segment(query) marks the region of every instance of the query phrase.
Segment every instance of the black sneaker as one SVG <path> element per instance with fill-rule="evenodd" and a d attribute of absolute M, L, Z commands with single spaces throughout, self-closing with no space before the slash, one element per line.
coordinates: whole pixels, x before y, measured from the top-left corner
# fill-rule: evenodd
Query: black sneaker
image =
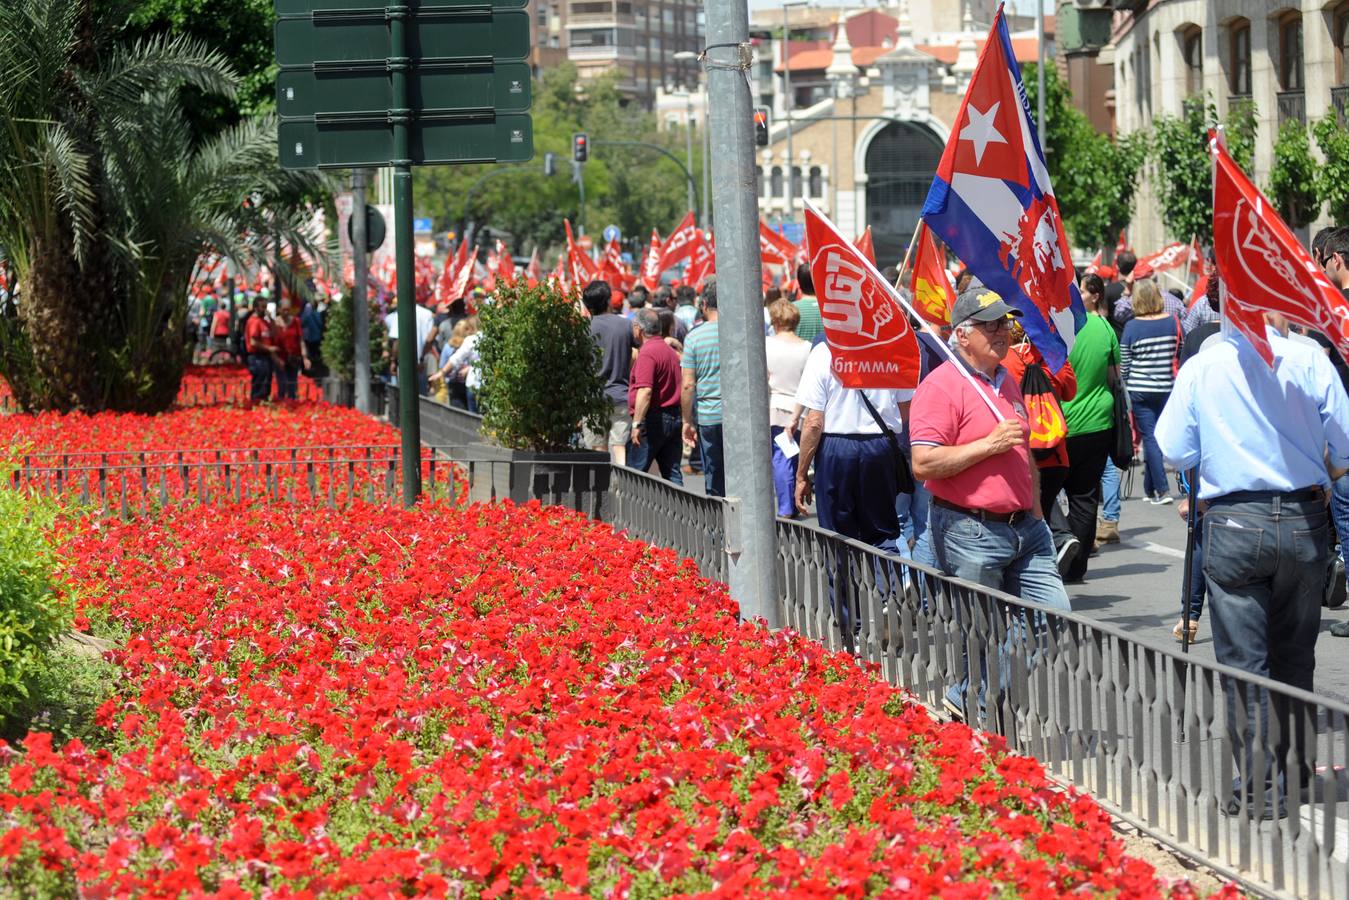
<path fill-rule="evenodd" d="M 1062 578 L 1075 561 L 1081 549 L 1081 543 L 1074 537 L 1068 537 L 1056 552 L 1056 562 L 1059 573 Z"/>

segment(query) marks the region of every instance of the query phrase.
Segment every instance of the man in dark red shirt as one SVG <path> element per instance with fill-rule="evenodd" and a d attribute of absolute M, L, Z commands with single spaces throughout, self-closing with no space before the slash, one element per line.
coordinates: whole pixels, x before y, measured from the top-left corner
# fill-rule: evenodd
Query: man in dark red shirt
<path fill-rule="evenodd" d="M 633 422 L 631 438 L 632 445 L 627 456 L 627 465 L 645 473 L 654 459 L 663 479 L 682 486 L 681 458 L 682 454 L 681 374 L 679 355 L 663 340 L 661 319 L 655 310 L 643 307 L 633 315 L 641 343 L 629 375 L 629 401 Z"/>
<path fill-rule="evenodd" d="M 278 356 L 278 349 L 272 342 L 272 331 L 266 315 L 266 298 L 256 297 L 253 303 L 252 313 L 245 324 L 244 339 L 247 366 L 251 375 L 251 400 L 255 402 L 267 401 L 270 396 L 274 361 Z"/>

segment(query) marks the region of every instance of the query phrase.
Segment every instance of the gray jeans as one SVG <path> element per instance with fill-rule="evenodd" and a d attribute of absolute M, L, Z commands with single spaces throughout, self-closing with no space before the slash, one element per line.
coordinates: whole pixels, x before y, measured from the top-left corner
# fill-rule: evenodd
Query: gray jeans
<path fill-rule="evenodd" d="M 1313 687 L 1315 653 L 1329 554 L 1329 513 L 1322 498 L 1295 499 L 1267 492 L 1241 492 L 1212 500 L 1203 520 L 1204 572 L 1207 583 L 1215 654 L 1220 663 L 1310 691 Z M 1238 769 L 1234 798 L 1252 803 L 1256 814 L 1283 815 L 1286 793 L 1299 787 L 1287 781 L 1287 760 L 1292 750 L 1299 782 L 1305 784 L 1310 775 L 1304 723 L 1306 713 L 1299 704 L 1278 693 L 1224 678 L 1228 732 Z"/>

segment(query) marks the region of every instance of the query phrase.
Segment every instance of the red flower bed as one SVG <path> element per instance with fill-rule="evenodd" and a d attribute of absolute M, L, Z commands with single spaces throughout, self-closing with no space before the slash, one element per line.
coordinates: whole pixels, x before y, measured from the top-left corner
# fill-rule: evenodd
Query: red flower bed
<path fill-rule="evenodd" d="M 227 365 L 207 366 L 187 365 L 176 399 L 178 406 L 194 406 L 232 404 L 248 404 L 250 393 L 250 376 L 246 368 L 240 365 Z M 302 375 L 297 382 L 297 395 L 300 402 L 316 402 L 322 400 L 322 390 L 319 383 Z M 0 377 L 0 409 L 6 409 L 12 402 L 12 393 L 7 382 Z"/>
<path fill-rule="evenodd" d="M 129 637 L 114 655 L 126 678 L 99 713 L 108 746 L 54 748 L 45 734 L 31 734 L 0 772 L 0 894 L 48 891 L 88 896 L 209 891 L 241 895 L 659 896 L 674 893 L 951 896 L 1167 893 L 1147 864 L 1125 857 L 1095 802 L 1054 790 L 1035 761 L 1002 754 L 993 738 L 941 723 L 847 659 L 797 637 L 736 623 L 722 587 L 700 579 L 691 565 L 564 511 L 524 506 L 323 509 L 272 505 L 166 511 L 138 522 L 84 522 L 65 546 L 69 574 L 86 617 L 120 626 Z"/>

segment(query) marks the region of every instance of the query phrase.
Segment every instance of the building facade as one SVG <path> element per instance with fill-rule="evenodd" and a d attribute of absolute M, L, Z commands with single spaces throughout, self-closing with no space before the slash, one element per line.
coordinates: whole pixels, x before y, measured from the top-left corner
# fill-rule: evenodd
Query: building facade
<path fill-rule="evenodd" d="M 555 65 L 564 60 L 574 63 L 583 81 L 613 70 L 619 73 L 619 90 L 650 109 L 658 89 L 668 85 L 697 84 L 699 67 L 695 59 L 674 59 L 677 53 L 697 53 L 703 47 L 704 19 L 701 2 L 694 0 L 529 0 L 534 36 L 535 66 Z"/>
<path fill-rule="evenodd" d="M 1278 130 L 1286 120 L 1310 123 L 1332 113 L 1344 114 L 1349 95 L 1349 72 L 1344 55 L 1349 42 L 1349 0 L 1220 0 L 1154 0 L 1136 3 L 1117 15 L 1111 44 L 1100 58 L 1114 69 L 1116 130 L 1121 134 L 1147 132 L 1158 115 L 1179 115 L 1186 97 L 1205 94 L 1216 105 L 1219 116 L 1225 118 L 1235 104 L 1248 103 L 1254 106 L 1257 129 L 1252 177 L 1258 186 L 1268 182 Z M 1137 197 L 1130 242 L 1139 250 L 1150 250 L 1186 236 L 1165 234 L 1155 190 L 1144 175 Z"/>
<path fill-rule="evenodd" d="M 758 57 L 754 75 L 761 105 L 771 109 L 770 145 L 759 149 L 758 179 L 760 212 L 769 224 L 800 223 L 806 199 L 829 214 L 845 233 L 858 234 L 871 226 L 879 265 L 898 264 L 918 225 L 921 210 L 996 8 L 995 2 L 947 0 L 918 4 L 903 0 L 896 5 L 847 9 L 792 9 L 789 13 L 790 40 L 784 53 L 781 9 L 761 11 L 751 21 Z M 1017 60 L 1023 64 L 1036 60 L 1039 45 L 1032 31 L 1018 30 L 1028 23 L 1009 19 Z M 920 32 L 909 12 L 921 5 L 929 27 L 952 31 Z"/>

